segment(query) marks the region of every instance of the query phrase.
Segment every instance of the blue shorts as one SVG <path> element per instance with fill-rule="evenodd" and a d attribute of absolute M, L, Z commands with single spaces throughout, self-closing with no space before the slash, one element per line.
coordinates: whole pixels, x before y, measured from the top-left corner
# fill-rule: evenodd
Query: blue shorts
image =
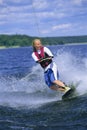
<path fill-rule="evenodd" d="M 59 78 L 59 74 L 57 70 L 56 75 L 56 77 L 52 69 L 50 67 L 45 73 L 44 71 L 44 75 L 45 81 L 49 88 L 50 87 L 54 84 L 54 82 L 53 84 L 54 80 L 58 80 Z"/>

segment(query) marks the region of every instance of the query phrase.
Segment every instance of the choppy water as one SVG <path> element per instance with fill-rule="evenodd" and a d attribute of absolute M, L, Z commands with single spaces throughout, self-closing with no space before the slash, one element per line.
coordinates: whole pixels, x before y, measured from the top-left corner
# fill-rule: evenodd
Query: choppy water
<path fill-rule="evenodd" d="M 65 101 L 61 101 L 61 94 L 57 92 L 51 90 L 46 86 L 44 82 L 43 71 L 41 67 L 34 62 L 31 56 L 32 51 L 31 47 L 18 48 L 14 49 L 6 49 L 0 50 L 0 130 L 11 130 L 9 129 L 16 130 L 43 130 L 47 129 L 52 130 L 86 130 L 87 128 L 87 94 L 87 45 L 62 45 L 60 46 L 49 46 L 55 56 L 54 60 L 58 66 L 59 71 L 60 75 L 60 79 L 68 84 L 78 84 L 76 90 L 78 94 L 75 98 Z"/>

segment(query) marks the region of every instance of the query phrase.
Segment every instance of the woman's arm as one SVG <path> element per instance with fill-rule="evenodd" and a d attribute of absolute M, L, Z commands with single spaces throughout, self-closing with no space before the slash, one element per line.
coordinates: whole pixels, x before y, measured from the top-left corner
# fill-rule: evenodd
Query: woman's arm
<path fill-rule="evenodd" d="M 49 56 L 53 57 L 53 55 L 51 51 L 49 51 L 51 50 L 46 47 L 44 47 L 44 52 L 46 52 Z"/>

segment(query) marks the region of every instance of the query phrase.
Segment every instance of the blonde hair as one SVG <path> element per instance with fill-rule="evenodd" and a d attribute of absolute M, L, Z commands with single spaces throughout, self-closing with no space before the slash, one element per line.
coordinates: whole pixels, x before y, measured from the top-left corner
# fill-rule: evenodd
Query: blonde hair
<path fill-rule="evenodd" d="M 41 40 L 39 39 L 34 39 L 32 43 L 33 48 L 36 41 L 40 41 L 41 43 Z"/>
<path fill-rule="evenodd" d="M 36 41 L 40 41 L 41 43 L 41 39 L 35 39 L 32 41 L 33 51 L 36 51 L 36 49 L 34 45 Z"/>

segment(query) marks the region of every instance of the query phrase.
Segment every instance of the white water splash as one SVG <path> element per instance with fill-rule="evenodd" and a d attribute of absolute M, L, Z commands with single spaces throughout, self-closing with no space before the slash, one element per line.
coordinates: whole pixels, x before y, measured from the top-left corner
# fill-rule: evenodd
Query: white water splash
<path fill-rule="evenodd" d="M 59 55 L 57 55 L 57 57 L 55 59 L 56 63 L 58 66 L 58 67 L 60 74 L 60 79 L 62 80 L 67 84 L 71 84 L 73 83 L 74 85 L 78 84 L 77 91 L 79 94 L 80 95 L 87 93 L 87 58 L 81 59 L 77 57 L 76 57 L 70 53 L 66 52 L 63 53 Z"/>
<path fill-rule="evenodd" d="M 19 108 L 20 107 L 35 108 L 39 107 L 47 103 L 52 102 L 58 100 L 58 92 L 56 97 L 56 92 L 55 92 L 54 92 L 47 87 L 45 84 L 43 76 L 43 71 L 39 65 L 38 65 L 34 67 L 33 66 L 31 73 L 28 74 L 28 75 L 21 79 L 17 79 L 13 77 L 11 78 L 7 77 L 9 78 L 1 78 L 0 81 L 0 105 L 15 107 Z M 55 97 L 54 94 L 54 93 L 55 93 Z"/>

